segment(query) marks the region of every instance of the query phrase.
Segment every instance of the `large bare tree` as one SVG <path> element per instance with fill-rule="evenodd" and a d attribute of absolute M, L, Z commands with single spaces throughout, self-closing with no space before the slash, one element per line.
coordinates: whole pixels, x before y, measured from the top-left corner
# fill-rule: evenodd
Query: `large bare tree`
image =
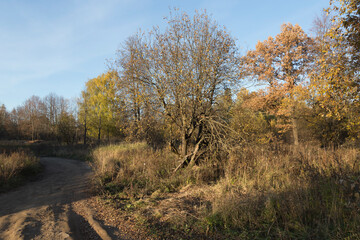
<path fill-rule="evenodd" d="M 193 16 L 175 11 L 167 20 L 167 29 L 163 31 L 156 27 L 148 35 L 140 33 L 132 37 L 120 52 L 118 61 L 122 63 L 120 75 L 127 76 L 128 81 L 142 86 L 142 92 L 138 95 L 158 108 L 165 118 L 171 129 L 171 134 L 174 140 L 178 137 L 181 143 L 179 146 L 173 144 L 173 149 L 181 156 L 183 160 L 179 167 L 195 163 L 207 144 L 208 140 L 206 133 L 215 129 L 217 118 L 215 107 L 218 98 L 230 84 L 234 83 L 238 78 L 238 52 L 234 40 L 225 29 L 212 20 L 205 12 L 197 13 Z"/>

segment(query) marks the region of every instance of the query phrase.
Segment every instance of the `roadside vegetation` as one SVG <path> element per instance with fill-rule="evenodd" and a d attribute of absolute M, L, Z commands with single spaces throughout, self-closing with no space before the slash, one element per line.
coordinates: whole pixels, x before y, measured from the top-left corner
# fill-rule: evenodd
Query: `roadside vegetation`
<path fill-rule="evenodd" d="M 54 141 L 39 141 L 13 140 L 8 141 L 0 141 L 0 152 L 6 153 L 19 152 L 31 152 L 34 156 L 41 157 L 59 157 L 79 160 L 86 161 L 90 160 L 90 156 L 91 146 L 87 146 L 82 144 L 62 144 L 58 142 Z"/>
<path fill-rule="evenodd" d="M 85 146 L 81 144 L 73 144 L 69 145 L 65 144 L 59 144 L 58 142 L 40 141 L 12 140 L 4 141 L 0 141 L 0 193 L 13 189 L 24 184 L 28 181 L 34 180 L 39 178 L 43 169 L 39 157 L 56 157 L 81 160 L 82 161 L 90 161 L 90 152 L 91 150 L 89 146 Z"/>
<path fill-rule="evenodd" d="M 176 239 L 181 236 L 211 238 L 246 239 L 354 239 L 360 238 L 359 191 L 360 185 L 359 150 L 354 148 L 324 149 L 317 146 L 302 145 L 296 151 L 286 144 L 274 147 L 264 146 L 234 147 L 229 155 L 220 162 L 203 162 L 196 166 L 174 173 L 177 162 L 175 156 L 166 150 L 154 150 L 142 143 L 106 146 L 96 149 L 93 154 L 97 189 L 105 200 L 115 208 L 123 210 L 130 217 L 134 216 L 140 222 L 148 226 L 157 237 Z"/>
<path fill-rule="evenodd" d="M 14 152 L 7 154 L 6 153 L 0 154 L 0 192 L 5 191 L 20 185 L 26 180 L 36 177 L 36 176 L 42 169 L 41 165 L 38 158 L 31 154 L 23 151 L 17 151 L 19 152 Z"/>

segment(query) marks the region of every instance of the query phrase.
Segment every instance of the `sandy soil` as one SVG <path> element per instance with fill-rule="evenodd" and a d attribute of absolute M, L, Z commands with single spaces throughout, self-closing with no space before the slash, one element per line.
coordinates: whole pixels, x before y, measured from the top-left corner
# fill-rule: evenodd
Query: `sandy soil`
<path fill-rule="evenodd" d="M 89 196 L 88 191 L 89 186 L 88 182 L 92 173 L 90 168 L 86 163 L 73 160 L 57 158 L 42 158 L 41 161 L 45 168 L 43 175 L 39 180 L 29 183 L 11 192 L 0 194 L 0 239 L 8 240 L 15 239 L 124 239 L 116 229 L 102 225 L 99 221 L 95 220 L 93 210 L 85 204 L 77 204 L 86 201 Z"/>

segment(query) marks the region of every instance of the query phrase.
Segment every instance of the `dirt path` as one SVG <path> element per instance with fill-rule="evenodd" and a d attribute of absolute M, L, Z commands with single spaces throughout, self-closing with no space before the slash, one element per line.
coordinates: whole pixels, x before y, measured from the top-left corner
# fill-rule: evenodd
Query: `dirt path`
<path fill-rule="evenodd" d="M 92 173 L 90 168 L 86 163 L 73 160 L 57 158 L 42 158 L 41 161 L 45 168 L 43 176 L 40 180 L 29 183 L 15 190 L 4 194 L 0 194 L 0 239 L 97 239 L 119 239 L 119 235 L 115 230 L 111 232 L 93 218 L 92 210 L 86 206 L 75 203 L 86 200 L 87 196 L 88 182 Z"/>

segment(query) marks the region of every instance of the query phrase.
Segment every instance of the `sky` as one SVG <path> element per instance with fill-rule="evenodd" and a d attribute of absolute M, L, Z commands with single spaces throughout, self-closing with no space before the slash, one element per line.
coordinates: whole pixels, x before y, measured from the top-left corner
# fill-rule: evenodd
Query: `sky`
<path fill-rule="evenodd" d="M 107 70 L 107 63 L 116 57 L 116 50 L 120 48 L 124 41 L 139 30 L 149 30 L 154 26 L 159 26 L 162 30 L 167 26 L 164 17 L 169 16 L 170 9 L 177 8 L 192 15 L 196 10 L 204 10 L 222 26 L 226 27 L 237 41 L 237 46 L 243 51 L 253 49 L 258 41 L 262 41 L 279 33 L 282 23 L 299 24 L 309 35 L 314 17 L 321 15 L 322 9 L 328 7 L 329 0 L 183 0 L 63 0 L 59 1 L 39 0 L 0 0 L 0 104 L 4 104 L 10 110 L 22 104 L 33 95 L 43 97 L 51 93 L 70 99 L 78 97 L 85 86 L 85 82 L 99 75 Z"/>

